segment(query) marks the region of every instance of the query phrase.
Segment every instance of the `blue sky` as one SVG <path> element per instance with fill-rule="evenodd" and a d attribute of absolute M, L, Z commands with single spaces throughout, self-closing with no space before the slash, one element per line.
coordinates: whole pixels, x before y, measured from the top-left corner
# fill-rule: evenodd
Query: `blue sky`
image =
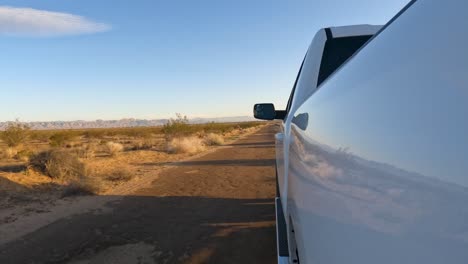
<path fill-rule="evenodd" d="M 273 1 L 214 1 L 98 0 L 13 0 L 0 2 L 0 99 L 0 121 L 19 119 L 23 121 L 117 119 L 130 117 L 141 118 L 159 118 L 172 116 L 177 112 L 193 116 L 209 117 L 251 115 L 252 105 L 257 102 L 274 102 L 279 109 L 285 105 L 302 59 L 315 32 L 323 27 L 353 24 L 383 24 L 396 14 L 409 0 L 377 1 L 373 0 Z"/>

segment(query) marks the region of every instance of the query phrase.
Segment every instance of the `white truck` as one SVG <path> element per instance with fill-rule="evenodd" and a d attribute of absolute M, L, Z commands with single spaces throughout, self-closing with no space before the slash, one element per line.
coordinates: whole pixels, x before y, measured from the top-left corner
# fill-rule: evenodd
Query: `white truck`
<path fill-rule="evenodd" d="M 277 186 L 277 219 L 278 263 L 287 263 L 367 264 L 376 263 L 468 263 L 468 162 L 466 162 L 468 149 L 468 21 L 468 2 L 459 0 L 418 0 L 411 2 L 387 24 L 382 27 L 365 25 L 324 29 L 319 31 L 313 40 L 303 62 L 285 110 L 277 111 L 272 104 L 258 104 L 254 106 L 254 117 L 268 120 L 281 119 L 281 129 L 276 136 Z"/>

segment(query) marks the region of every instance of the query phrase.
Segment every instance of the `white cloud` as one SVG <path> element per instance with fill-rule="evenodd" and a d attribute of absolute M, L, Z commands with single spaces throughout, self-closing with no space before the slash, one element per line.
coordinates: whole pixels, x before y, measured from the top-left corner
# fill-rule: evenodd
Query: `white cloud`
<path fill-rule="evenodd" d="M 67 13 L 53 12 L 29 8 L 18 8 L 6 6 L 0 6 L 0 34 L 5 35 L 36 36 L 49 36 L 72 35 L 102 32 L 110 30 L 111 27 L 107 24 L 95 22 L 83 17 Z"/>

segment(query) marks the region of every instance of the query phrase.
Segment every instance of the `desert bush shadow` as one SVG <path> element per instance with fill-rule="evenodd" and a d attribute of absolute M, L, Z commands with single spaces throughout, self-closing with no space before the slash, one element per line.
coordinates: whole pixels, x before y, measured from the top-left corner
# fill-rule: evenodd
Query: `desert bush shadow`
<path fill-rule="evenodd" d="M 27 166 L 23 164 L 14 164 L 12 165 L 1 165 L 0 168 L 0 172 L 14 173 L 21 172 L 25 170 Z"/>

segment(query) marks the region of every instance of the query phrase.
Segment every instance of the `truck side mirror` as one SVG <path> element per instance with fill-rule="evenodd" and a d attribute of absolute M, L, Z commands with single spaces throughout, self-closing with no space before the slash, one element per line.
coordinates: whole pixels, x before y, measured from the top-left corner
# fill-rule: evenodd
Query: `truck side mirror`
<path fill-rule="evenodd" d="M 254 107 L 253 111 L 254 115 L 255 118 L 263 120 L 274 120 L 276 116 L 276 111 L 274 105 L 275 104 L 267 103 L 262 103 L 260 104 L 255 104 Z"/>
<path fill-rule="evenodd" d="M 263 103 L 259 104 L 255 104 L 254 107 L 253 111 L 254 113 L 254 117 L 258 119 L 265 120 L 284 119 L 285 115 L 285 111 L 276 111 L 274 105 L 270 103 Z"/>

